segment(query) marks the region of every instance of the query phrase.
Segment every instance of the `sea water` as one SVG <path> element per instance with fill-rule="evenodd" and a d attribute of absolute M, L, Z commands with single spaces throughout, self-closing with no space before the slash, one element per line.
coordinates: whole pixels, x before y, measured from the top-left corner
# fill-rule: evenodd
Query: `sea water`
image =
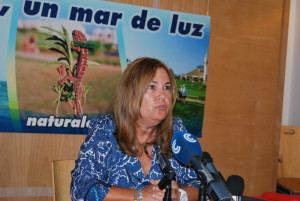
<path fill-rule="evenodd" d="M 8 132 L 13 131 L 11 118 L 9 106 L 8 97 L 7 82 L 5 81 L 0 81 L 0 132 Z"/>

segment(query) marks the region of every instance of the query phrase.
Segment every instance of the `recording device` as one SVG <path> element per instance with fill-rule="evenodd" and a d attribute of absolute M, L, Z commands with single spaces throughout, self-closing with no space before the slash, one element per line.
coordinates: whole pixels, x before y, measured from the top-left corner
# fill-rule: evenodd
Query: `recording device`
<path fill-rule="evenodd" d="M 202 184 L 204 183 L 205 185 L 206 192 L 204 191 L 213 201 L 231 201 L 232 199 L 231 195 L 229 191 L 225 185 L 221 181 L 216 180 L 209 171 L 204 165 L 201 161 L 202 155 L 202 150 L 199 142 L 197 138 L 193 135 L 187 132 L 183 131 L 179 131 L 174 134 L 171 141 L 172 147 L 172 151 L 176 159 L 185 165 L 192 167 L 195 171 L 200 179 Z M 200 195 L 201 193 L 199 195 L 204 201 L 203 195 Z"/>
<path fill-rule="evenodd" d="M 158 184 L 159 188 L 162 189 L 166 189 L 164 196 L 163 201 L 171 201 L 171 181 L 175 178 L 175 174 L 176 175 L 174 170 L 171 166 L 167 157 L 164 153 L 160 153 L 158 156 L 158 163 L 164 175 L 163 177 Z"/>

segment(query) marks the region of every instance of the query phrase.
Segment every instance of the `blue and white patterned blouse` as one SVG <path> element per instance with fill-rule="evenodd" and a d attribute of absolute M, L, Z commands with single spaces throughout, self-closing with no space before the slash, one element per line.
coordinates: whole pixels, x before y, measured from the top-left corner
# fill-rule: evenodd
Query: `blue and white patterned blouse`
<path fill-rule="evenodd" d="M 145 177 L 140 163 L 137 157 L 131 157 L 123 153 L 120 149 L 114 134 L 115 129 L 115 125 L 112 114 L 108 113 L 109 114 L 103 114 L 95 118 L 90 121 L 89 132 L 85 141 L 82 145 L 75 168 L 72 172 L 71 193 L 72 199 L 75 201 L 81 200 L 90 201 L 94 201 L 103 200 L 112 185 L 113 186 L 132 188 L 144 188 L 150 185 L 150 179 L 158 180 L 162 178 L 163 174 L 159 166 L 157 159 L 159 152 L 159 146 L 153 144 L 152 153 L 152 164 L 149 172 Z M 193 169 L 182 166 L 175 158 L 171 158 L 170 162 L 176 174 L 176 179 L 180 184 L 182 186 L 191 186 L 199 188 L 200 182 L 197 178 L 197 176 Z M 186 130 L 180 118 L 173 118 L 173 131 Z"/>

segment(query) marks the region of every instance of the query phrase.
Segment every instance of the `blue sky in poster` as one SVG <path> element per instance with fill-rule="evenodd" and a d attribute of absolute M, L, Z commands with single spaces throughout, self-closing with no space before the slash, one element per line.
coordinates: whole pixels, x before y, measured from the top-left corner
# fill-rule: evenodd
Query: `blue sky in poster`
<path fill-rule="evenodd" d="M 71 7 L 90 9 L 93 11 L 93 16 L 98 10 L 114 13 L 122 13 L 121 25 L 123 33 L 124 45 L 127 59 L 132 60 L 142 56 L 145 56 L 157 58 L 165 62 L 168 66 L 172 68 L 175 74 L 187 73 L 193 70 L 198 66 L 203 64 L 204 58 L 208 53 L 210 24 L 210 17 L 200 15 L 185 13 L 153 8 L 149 8 L 103 1 L 88 1 L 73 0 L 71 5 L 69 1 L 59 1 L 59 13 L 56 19 L 45 18 L 49 22 L 52 21 L 58 25 L 57 19 L 64 21 L 64 25 L 73 29 L 77 26 L 80 31 L 84 29 L 87 34 L 91 34 L 94 29 L 101 27 L 113 29 L 117 26 L 108 26 L 96 24 L 95 21 L 89 22 L 80 22 L 68 20 L 70 15 Z M 192 37 L 187 35 L 169 34 L 170 26 L 173 14 L 177 14 L 179 17 L 178 21 L 200 24 L 204 24 L 203 33 L 203 37 Z M 131 26 L 132 17 L 136 15 L 141 15 L 142 9 L 147 10 L 148 11 L 146 21 L 152 18 L 157 18 L 161 23 L 160 29 L 154 32 L 146 28 L 142 30 L 134 29 Z M 24 15 L 22 11 L 19 19 L 25 20 L 44 20 L 39 15 L 35 16 Z M 114 8 L 112 11 L 112 3 Z"/>
<path fill-rule="evenodd" d="M 209 42 L 209 33 L 210 17 L 183 13 L 177 13 L 182 21 L 186 21 L 200 23 L 198 22 L 205 24 L 204 31 L 204 35 L 202 38 L 198 38 L 176 34 L 169 34 L 170 22 L 174 13 L 168 11 L 155 9 L 151 9 L 151 16 L 158 16 L 162 23 L 161 29 L 157 32 L 153 33 L 147 30 L 141 31 L 132 30 L 132 28 L 128 26 L 123 28 L 126 53 L 127 58 L 133 60 L 142 56 L 148 56 L 157 58 L 165 62 L 168 66 L 172 68 L 175 74 L 187 73 L 193 70 L 198 66 L 202 64 L 205 56 L 208 52 Z"/>

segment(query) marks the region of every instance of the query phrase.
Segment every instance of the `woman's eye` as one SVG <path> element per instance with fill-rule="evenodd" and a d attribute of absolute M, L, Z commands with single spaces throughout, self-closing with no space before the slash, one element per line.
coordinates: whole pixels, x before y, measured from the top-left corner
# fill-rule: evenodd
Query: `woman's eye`
<path fill-rule="evenodd" d="M 163 87 L 165 88 L 163 89 L 167 90 L 171 90 L 171 86 L 167 85 Z"/>
<path fill-rule="evenodd" d="M 153 85 L 149 85 L 148 89 L 154 89 L 156 87 Z"/>

